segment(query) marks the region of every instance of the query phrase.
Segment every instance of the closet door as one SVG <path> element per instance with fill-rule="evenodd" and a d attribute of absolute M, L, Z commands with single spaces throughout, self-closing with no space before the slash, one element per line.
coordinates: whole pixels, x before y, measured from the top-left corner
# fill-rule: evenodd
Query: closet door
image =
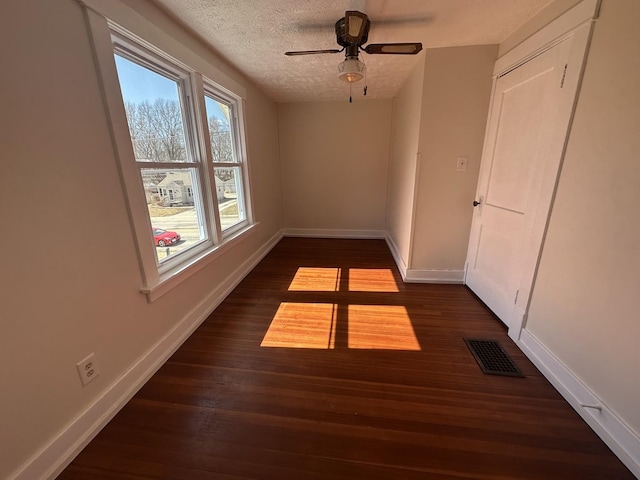
<path fill-rule="evenodd" d="M 495 80 L 486 136 L 467 258 L 465 282 L 494 312 L 508 326 L 520 329 L 527 306 L 558 176 L 574 105 L 591 25 L 586 25 L 516 67 L 501 74 Z"/>

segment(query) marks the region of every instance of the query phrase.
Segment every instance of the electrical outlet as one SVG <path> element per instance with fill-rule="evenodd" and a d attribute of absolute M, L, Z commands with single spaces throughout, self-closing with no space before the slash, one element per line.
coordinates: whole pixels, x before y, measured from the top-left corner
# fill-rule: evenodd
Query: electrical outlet
<path fill-rule="evenodd" d="M 468 157 L 464 156 L 460 156 L 457 160 L 457 171 L 466 171 L 468 161 Z"/>
<path fill-rule="evenodd" d="M 82 385 L 85 386 L 95 378 L 99 375 L 99 370 L 95 358 L 95 354 L 91 353 L 90 355 L 76 364 L 77 369 Z"/>

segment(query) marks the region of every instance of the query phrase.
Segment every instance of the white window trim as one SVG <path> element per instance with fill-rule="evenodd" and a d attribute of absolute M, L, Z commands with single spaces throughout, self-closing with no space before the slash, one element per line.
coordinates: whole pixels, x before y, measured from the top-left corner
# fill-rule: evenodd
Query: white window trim
<path fill-rule="evenodd" d="M 146 295 L 149 302 L 153 301 L 165 294 L 188 278 L 202 269 L 237 245 L 259 226 L 259 222 L 247 226 L 242 230 L 226 238 L 224 242 L 218 245 L 190 258 L 188 262 L 183 262 L 180 267 L 173 270 L 161 276 L 161 280 L 157 285 L 150 287 L 142 288 L 140 292 Z"/>
<path fill-rule="evenodd" d="M 151 302 L 163 295 L 236 245 L 256 229 L 252 213 L 251 193 L 246 154 L 246 120 L 243 114 L 245 89 L 186 48 L 131 9 L 117 1 L 88 0 L 84 2 L 86 19 L 90 28 L 93 52 L 109 125 L 115 155 L 117 160 L 140 266 L 142 285 L 140 290 Z M 200 67 L 205 67 L 207 83 L 214 84 L 217 92 L 231 99 L 238 110 L 237 115 L 242 121 L 234 120 L 238 138 L 238 152 L 243 178 L 246 220 L 222 232 L 218 215 L 211 215 L 214 207 L 215 186 L 203 186 L 203 190 L 213 193 L 209 198 L 203 198 L 205 213 L 210 226 L 211 236 L 182 256 L 182 261 L 169 267 L 158 265 L 142 181 L 134 156 L 114 58 L 114 48 L 111 37 L 113 31 L 137 43 L 146 49 L 191 73 L 191 89 L 194 95 L 204 95 L 203 77 L 194 71 Z M 202 181 L 209 182 L 210 175 L 205 172 L 212 166 L 204 164 L 212 157 L 210 152 L 201 152 L 203 175 Z M 193 135 L 200 136 L 198 144 L 201 148 L 210 148 L 208 140 L 202 141 L 205 134 L 202 127 L 207 124 L 200 121 L 201 125 L 193 131 Z M 149 34 L 154 45 L 128 32 L 133 27 L 137 27 Z M 194 69 L 172 56 L 177 50 L 186 61 L 195 61 Z M 199 102 L 194 102 L 197 111 L 193 113 L 201 120 L 207 115 L 199 107 Z M 126 25 L 116 24 L 121 18 Z M 105 14 L 114 14 L 109 19 Z"/>
<path fill-rule="evenodd" d="M 101 21 L 108 19 L 127 31 L 136 33 L 141 40 L 142 45 L 160 50 L 175 59 L 179 59 L 194 70 L 199 72 L 221 88 L 238 98 L 247 99 L 246 88 L 208 61 L 196 53 L 132 8 L 118 0 L 76 0 L 82 5 L 89 16 L 97 16 L 96 20 Z M 97 38 L 94 32 L 94 40 L 104 44 L 104 38 Z"/>
<path fill-rule="evenodd" d="M 227 229 L 223 231 L 219 221 L 221 217 L 218 215 L 216 219 L 217 237 L 222 241 L 233 236 L 237 233 L 251 224 L 250 202 L 248 200 L 250 196 L 247 189 L 249 174 L 248 176 L 245 136 L 245 127 L 238 119 L 244 118 L 243 111 L 243 100 L 228 94 L 216 87 L 214 82 L 204 77 L 202 83 L 203 87 L 202 96 L 206 95 L 230 104 L 234 108 L 230 108 L 232 115 L 230 119 L 231 132 L 233 135 L 232 141 L 237 162 L 212 162 L 211 181 L 215 181 L 213 178 L 215 168 L 233 168 L 240 167 L 242 179 L 242 189 L 243 193 L 242 197 L 238 199 L 239 203 L 238 209 L 241 204 L 245 214 L 245 218 L 241 221 Z M 202 112 L 205 113 L 203 120 L 203 125 L 207 125 L 206 112 Z M 207 138 L 205 142 L 208 150 L 210 148 L 210 143 Z M 208 151 L 209 158 L 212 158 L 212 152 Z"/>
<path fill-rule="evenodd" d="M 153 71 L 158 70 L 167 77 L 180 83 L 185 90 L 182 94 L 185 98 L 181 100 L 181 108 L 187 108 L 184 128 L 187 161 L 177 162 L 139 162 L 134 158 L 123 158 L 125 162 L 133 162 L 138 176 L 141 176 L 141 168 L 194 169 L 199 173 L 193 181 L 199 191 L 208 192 L 206 151 L 194 151 L 193 146 L 200 147 L 200 136 L 197 131 L 197 124 L 191 117 L 189 108 L 198 108 L 198 105 L 189 105 L 189 97 L 196 98 L 196 82 L 193 81 L 193 72 L 175 62 L 155 49 L 151 50 L 117 26 L 110 25 L 112 32 L 112 47 L 120 55 Z M 201 227 L 201 240 L 187 250 L 160 262 L 154 252 L 157 272 L 145 272 L 151 284 L 162 283 L 165 274 L 170 274 L 176 270 L 181 270 L 183 265 L 219 244 L 220 235 L 217 235 L 213 223 L 213 206 L 203 198 L 202 212 L 199 204 L 194 205 L 198 211 L 198 218 L 206 218 L 206 227 Z M 152 224 L 146 208 L 134 210 L 133 221 Z M 145 245 L 153 244 L 152 236 L 143 234 L 143 238 L 138 238 L 139 250 L 146 251 Z M 169 187 L 166 194 L 170 201 L 175 200 L 175 192 Z M 142 213 L 147 218 L 141 219 Z M 183 106 L 182 100 L 187 101 Z M 123 145 L 123 151 L 127 148 Z"/>

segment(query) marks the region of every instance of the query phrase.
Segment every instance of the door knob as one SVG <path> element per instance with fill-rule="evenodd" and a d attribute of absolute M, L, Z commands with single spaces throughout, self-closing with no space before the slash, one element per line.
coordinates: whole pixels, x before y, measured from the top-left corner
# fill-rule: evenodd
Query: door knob
<path fill-rule="evenodd" d="M 475 207 L 479 205 L 480 205 L 481 202 L 479 201 L 474 200 L 473 202 L 473 206 Z"/>

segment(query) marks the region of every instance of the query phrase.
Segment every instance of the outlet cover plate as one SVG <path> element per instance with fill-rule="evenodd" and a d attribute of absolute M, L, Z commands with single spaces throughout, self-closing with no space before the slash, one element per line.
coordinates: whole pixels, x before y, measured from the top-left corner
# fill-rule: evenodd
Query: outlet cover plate
<path fill-rule="evenodd" d="M 76 367 L 81 381 L 83 386 L 85 386 L 99 375 L 99 370 L 95 359 L 95 355 L 96 354 L 92 353 L 76 364 Z"/>

